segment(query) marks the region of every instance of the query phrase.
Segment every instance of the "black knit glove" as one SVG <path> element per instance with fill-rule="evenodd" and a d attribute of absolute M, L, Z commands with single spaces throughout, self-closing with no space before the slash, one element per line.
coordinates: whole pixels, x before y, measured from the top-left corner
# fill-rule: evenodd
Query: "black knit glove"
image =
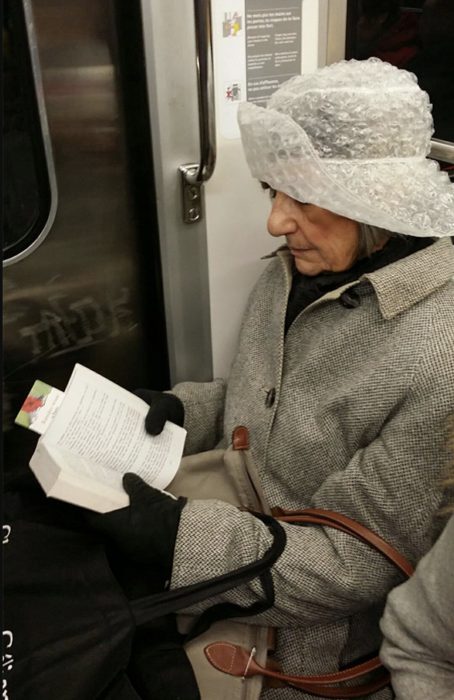
<path fill-rule="evenodd" d="M 147 432 L 152 435 L 157 435 L 162 432 L 165 422 L 168 420 L 183 428 L 184 421 L 184 407 L 179 398 L 172 394 L 165 393 L 158 391 L 142 389 L 138 389 L 133 393 L 150 405 L 150 408 L 145 419 L 145 427 Z"/>
<path fill-rule="evenodd" d="M 103 514 L 86 513 L 86 519 L 92 528 L 106 537 L 108 541 L 124 555 L 136 564 L 159 568 L 165 578 L 170 578 L 176 539 L 181 512 L 188 499 L 180 497 L 176 499 L 148 485 L 137 474 L 127 473 L 123 478 L 123 487 L 130 497 L 130 506 Z"/>

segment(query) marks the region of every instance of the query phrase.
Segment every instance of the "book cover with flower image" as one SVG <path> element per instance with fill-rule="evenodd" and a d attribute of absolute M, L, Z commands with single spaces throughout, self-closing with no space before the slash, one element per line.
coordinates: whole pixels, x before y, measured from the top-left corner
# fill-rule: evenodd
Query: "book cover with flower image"
<path fill-rule="evenodd" d="M 35 381 L 16 418 L 15 423 L 23 427 L 30 429 L 39 434 L 43 434 L 48 426 L 51 422 L 64 396 L 63 392 L 41 381 Z"/>

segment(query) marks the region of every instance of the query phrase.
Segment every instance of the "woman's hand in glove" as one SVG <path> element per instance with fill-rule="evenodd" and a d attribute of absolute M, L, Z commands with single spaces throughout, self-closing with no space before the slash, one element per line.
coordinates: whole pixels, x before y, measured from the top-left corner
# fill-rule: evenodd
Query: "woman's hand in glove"
<path fill-rule="evenodd" d="M 142 389 L 138 389 L 133 393 L 150 405 L 150 408 L 145 419 L 145 427 L 148 433 L 152 435 L 157 435 L 162 432 L 166 419 L 182 427 L 184 423 L 184 408 L 182 403 L 179 398 L 172 394 L 158 391 Z"/>
<path fill-rule="evenodd" d="M 103 514 L 89 513 L 86 517 L 91 527 L 105 536 L 107 540 L 131 560 L 140 565 L 159 567 L 169 579 L 172 567 L 175 544 L 181 512 L 188 499 L 181 497 L 177 499 L 148 485 L 135 473 L 127 473 L 123 478 L 123 487 L 130 497 L 130 506 Z"/>

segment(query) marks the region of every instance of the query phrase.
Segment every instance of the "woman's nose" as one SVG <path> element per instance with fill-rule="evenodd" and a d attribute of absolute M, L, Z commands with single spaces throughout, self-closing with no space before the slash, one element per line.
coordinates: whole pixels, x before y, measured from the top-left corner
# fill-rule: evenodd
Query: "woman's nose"
<path fill-rule="evenodd" d="M 295 232 L 297 225 L 294 216 L 294 202 L 290 197 L 283 193 L 277 192 L 272 202 L 272 208 L 268 218 L 267 224 L 268 232 L 274 236 L 285 236 Z"/>

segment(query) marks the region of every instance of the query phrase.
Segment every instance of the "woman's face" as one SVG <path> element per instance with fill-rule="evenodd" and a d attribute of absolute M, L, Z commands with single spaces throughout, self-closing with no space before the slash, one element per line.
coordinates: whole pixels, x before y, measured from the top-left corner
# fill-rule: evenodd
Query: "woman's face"
<path fill-rule="evenodd" d="M 281 192 L 276 192 L 272 201 L 272 208 L 267 222 L 268 230 L 271 235 L 285 237 L 287 245 L 294 258 L 296 269 L 305 275 L 314 276 L 322 272 L 339 272 L 347 270 L 354 264 L 358 257 L 360 233 L 359 224 L 352 220 L 311 204 L 303 204 Z"/>

